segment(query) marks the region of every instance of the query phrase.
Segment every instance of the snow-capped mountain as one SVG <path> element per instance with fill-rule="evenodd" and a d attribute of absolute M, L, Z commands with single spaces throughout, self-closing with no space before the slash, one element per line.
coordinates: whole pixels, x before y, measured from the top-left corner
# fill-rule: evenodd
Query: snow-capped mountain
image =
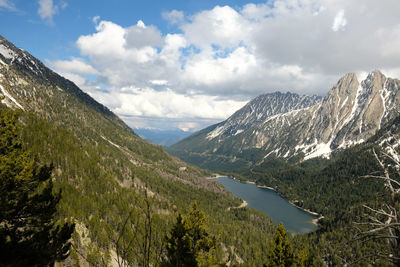
<path fill-rule="evenodd" d="M 319 156 L 329 157 L 330 153 L 337 148 L 344 148 L 364 141 L 371 136 L 387 122 L 399 114 L 400 106 L 400 80 L 385 77 L 380 71 L 373 71 L 364 81 L 359 81 L 354 73 L 345 74 L 322 101 L 318 101 L 317 97 L 308 98 L 285 94 L 293 101 L 289 106 L 285 101 L 286 97 L 272 97 L 275 101 L 265 101 L 265 95 L 256 98 L 225 121 L 194 134 L 171 147 L 170 152 L 193 163 L 206 167 L 212 162 L 228 166 L 234 164 L 255 164 L 270 156 L 289 158 L 296 156 L 300 156 L 307 159 Z"/>
<path fill-rule="evenodd" d="M 236 135 L 248 129 L 254 125 L 264 121 L 271 116 L 288 112 L 309 107 L 321 101 L 323 99 L 318 96 L 300 96 L 300 95 L 288 92 L 286 93 L 276 92 L 274 93 L 261 95 L 252 100 L 226 120 L 226 121 L 222 123 L 215 129 L 207 135 L 207 139 L 213 139 L 214 137 L 221 136 L 228 137 L 231 135 Z"/>

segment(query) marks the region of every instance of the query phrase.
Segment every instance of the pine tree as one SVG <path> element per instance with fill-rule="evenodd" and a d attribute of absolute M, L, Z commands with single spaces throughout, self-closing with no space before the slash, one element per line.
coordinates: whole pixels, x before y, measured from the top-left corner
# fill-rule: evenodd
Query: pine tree
<path fill-rule="evenodd" d="M 170 234 L 167 238 L 167 260 L 164 266 L 218 266 L 218 263 L 216 255 L 216 238 L 208 233 L 206 230 L 206 217 L 204 213 L 198 209 L 197 201 L 194 201 L 189 214 L 185 217 L 178 215 L 176 223 L 172 229 Z"/>
<path fill-rule="evenodd" d="M 30 153 L 24 149 L 19 139 L 20 127 L 18 123 L 18 113 L 0 107 L 0 266 L 41 266 L 52 265 L 57 260 L 65 259 L 69 254 L 70 245 L 69 240 L 74 229 L 74 225 L 69 223 L 61 224 L 54 221 L 54 216 L 56 212 L 56 207 L 60 199 L 61 193 L 53 194 L 53 185 L 51 177 L 52 166 L 39 166 Z"/>
<path fill-rule="evenodd" d="M 268 256 L 268 263 L 264 266 L 273 267 L 285 267 L 292 266 L 294 262 L 294 256 L 291 245 L 287 239 L 287 234 L 285 229 L 282 223 L 280 223 L 277 228 Z"/>
<path fill-rule="evenodd" d="M 177 218 L 177 222 L 172 229 L 169 237 L 167 237 L 167 250 L 168 262 L 167 266 L 197 266 L 197 264 L 194 251 L 191 245 L 192 241 L 187 231 L 187 227 L 186 226 L 183 218 L 180 213 Z"/>

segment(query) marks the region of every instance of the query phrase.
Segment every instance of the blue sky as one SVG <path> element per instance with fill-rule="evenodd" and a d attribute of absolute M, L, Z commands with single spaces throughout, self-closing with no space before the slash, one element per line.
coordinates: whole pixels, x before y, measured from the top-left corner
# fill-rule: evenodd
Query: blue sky
<path fill-rule="evenodd" d="M 278 91 L 325 95 L 337 80 L 348 72 L 355 72 L 360 79 L 373 70 L 378 69 L 390 77 L 400 77 L 400 18 L 398 14 L 400 0 L 377 1 L 373 0 L 281 0 L 259 1 L 254 0 L 222 1 L 199 0 L 174 1 L 78 0 L 0 0 L 0 35 L 34 55 L 55 71 L 76 83 L 80 88 L 111 109 L 134 128 L 146 128 L 196 130 L 225 119 L 252 98 L 260 94 Z"/>
<path fill-rule="evenodd" d="M 40 6 L 39 1 L 33 0 L 9 0 L 5 1 L 15 8 L 15 11 L 2 7 L 0 1 L 1 29 L 0 34 L 18 46 L 26 49 L 41 60 L 67 58 L 74 56 L 79 56 L 79 51 L 75 48 L 74 43 L 79 36 L 92 33 L 94 28 L 92 19 L 97 15 L 103 20 L 112 21 L 122 26 L 130 26 L 140 20 L 149 25 L 155 25 L 162 33 L 179 32 L 178 28 L 167 23 L 161 14 L 174 10 L 181 10 L 189 16 L 203 10 L 211 9 L 217 5 L 229 5 L 238 9 L 250 1 L 240 0 L 233 1 L 197 0 L 156 0 L 139 1 L 135 0 L 75 0 L 51 1 L 55 13 L 49 18 L 43 18 L 37 13 Z M 256 4 L 266 1 L 251 1 Z"/>

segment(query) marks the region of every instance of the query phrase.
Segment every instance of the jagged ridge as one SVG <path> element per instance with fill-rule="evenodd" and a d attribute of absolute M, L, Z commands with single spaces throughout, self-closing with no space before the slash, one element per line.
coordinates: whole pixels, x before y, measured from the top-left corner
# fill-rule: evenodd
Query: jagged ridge
<path fill-rule="evenodd" d="M 219 124 L 212 126 L 181 141 L 170 148 L 170 152 L 190 162 L 195 163 L 203 167 L 213 166 L 211 161 L 219 161 L 218 166 L 224 165 L 226 170 L 231 166 L 239 165 L 241 166 L 259 163 L 268 156 L 275 156 L 289 158 L 302 155 L 306 159 L 321 156 L 328 157 L 333 150 L 350 146 L 362 142 L 373 135 L 383 124 L 396 116 L 400 109 L 400 80 L 387 78 L 380 71 L 373 71 L 364 81 L 359 82 L 354 72 L 347 74 L 330 90 L 328 94 L 321 102 L 298 109 L 287 110 L 283 113 L 275 112 L 277 106 L 284 106 L 280 103 L 270 102 L 265 106 L 261 104 L 262 96 L 256 98 L 225 121 Z M 301 98 L 293 98 L 293 100 L 301 102 Z"/>

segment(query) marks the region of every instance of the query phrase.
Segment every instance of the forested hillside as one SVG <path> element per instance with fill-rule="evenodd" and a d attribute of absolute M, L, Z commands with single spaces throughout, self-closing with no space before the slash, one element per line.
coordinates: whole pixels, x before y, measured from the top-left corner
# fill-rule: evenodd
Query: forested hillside
<path fill-rule="evenodd" d="M 118 257 L 126 259 L 130 265 L 139 264 L 145 255 L 153 266 L 161 263 L 160 257 L 165 257 L 164 243 L 166 234 L 172 227 L 178 213 L 186 213 L 193 201 L 197 200 L 200 209 L 206 213 L 208 218 L 207 228 L 218 237 L 217 259 L 236 263 L 245 262 L 252 265 L 259 265 L 264 262 L 267 245 L 275 226 L 265 214 L 247 209 L 227 209 L 241 203 L 216 182 L 207 179 L 211 174 L 183 162 L 169 155 L 159 146 L 152 145 L 144 141 L 108 109 L 95 101 L 72 83 L 48 69 L 39 61 L 26 52 L 15 47 L 1 37 L 1 45 L 7 49 L 7 55 L 0 55 L 0 80 L 2 109 L 11 108 L 18 111 L 21 128 L 20 138 L 24 147 L 28 150 L 43 164 L 53 164 L 54 188 L 62 190 L 62 197 L 58 207 L 58 218 L 67 219 L 75 223 L 71 255 L 64 264 L 69 265 L 86 265 L 103 266 L 116 265 Z M 124 224 L 129 220 L 136 227 L 122 231 Z M 118 249 L 122 246 L 130 247 L 131 253 L 122 254 Z M 145 234 L 150 223 L 152 227 L 151 236 Z M 150 245 L 151 249 L 143 249 L 142 244 Z M 151 213 L 151 224 L 147 219 Z"/>
<path fill-rule="evenodd" d="M 308 237 L 325 249 L 326 257 L 336 264 L 341 265 L 345 263 L 360 265 L 373 262 L 378 265 L 380 257 L 376 251 L 389 253 L 390 249 L 387 242 L 372 237 L 373 241 L 369 240 L 361 242 L 356 241 L 355 236 L 360 232 L 358 223 L 363 222 L 371 216 L 365 206 L 379 207 L 385 203 L 390 203 L 390 194 L 387 189 L 387 184 L 381 179 L 375 179 L 369 175 L 383 176 L 383 170 L 373 151 L 389 166 L 396 166 L 390 158 L 398 161 L 399 150 L 400 116 L 387 123 L 376 135 L 375 135 L 366 142 L 347 149 L 338 151 L 332 155 L 331 159 L 317 158 L 297 163 L 289 162 L 285 159 L 271 158 L 259 165 L 242 171 L 235 174 L 238 178 L 254 180 L 257 184 L 272 187 L 297 206 L 317 212 L 323 216 L 319 221 L 320 229 Z M 393 179 L 398 180 L 398 169 L 394 168 L 390 174 Z"/>

